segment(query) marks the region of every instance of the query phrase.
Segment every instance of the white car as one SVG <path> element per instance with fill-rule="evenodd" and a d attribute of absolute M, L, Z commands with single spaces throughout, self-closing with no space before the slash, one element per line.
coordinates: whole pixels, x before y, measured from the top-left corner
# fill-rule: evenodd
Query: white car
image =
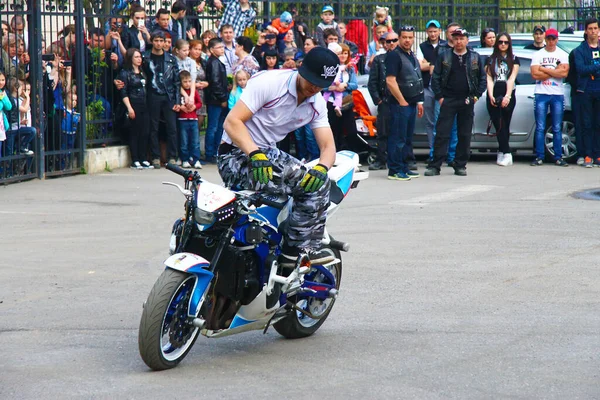
<path fill-rule="evenodd" d="M 534 107 L 533 103 L 535 82 L 530 73 L 530 65 L 532 57 L 535 51 L 522 49 L 513 49 L 514 54 L 519 57 L 521 63 L 516 84 L 516 105 L 511 122 L 510 131 L 510 145 L 513 150 L 533 155 L 535 128 Z M 484 92 L 481 100 L 475 104 L 473 130 L 470 148 L 497 151 L 498 145 L 496 137 L 487 133 L 490 118 L 487 110 L 485 98 L 488 92 Z M 565 110 L 562 128 L 563 157 L 568 160 L 573 160 L 577 154 L 575 143 L 575 132 L 571 109 L 570 85 L 565 84 Z M 417 118 L 413 143 L 413 148 L 429 148 L 423 118 Z M 377 115 L 377 108 L 371 100 L 367 87 L 368 75 L 364 75 L 359 78 L 359 88 L 365 99 L 372 115 Z M 554 152 L 550 122 L 549 117 L 546 124 L 545 144 L 546 154 L 548 158 L 552 159 Z M 481 55 L 490 55 L 493 49 L 488 48 L 477 49 Z M 492 126 L 490 133 L 496 132 Z"/>

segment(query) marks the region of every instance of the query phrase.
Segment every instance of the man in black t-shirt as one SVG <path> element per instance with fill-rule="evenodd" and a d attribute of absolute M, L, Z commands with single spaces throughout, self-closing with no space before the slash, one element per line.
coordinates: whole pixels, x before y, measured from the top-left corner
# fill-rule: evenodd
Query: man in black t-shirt
<path fill-rule="evenodd" d="M 423 83 L 420 64 L 411 49 L 414 41 L 414 26 L 401 26 L 400 31 L 399 47 L 395 50 L 389 52 L 385 60 L 386 82 L 389 94 L 388 98 L 390 115 L 390 123 L 388 141 L 388 179 L 406 181 L 419 177 L 418 173 L 410 170 L 406 162 L 407 156 L 412 147 L 412 137 L 414 132 L 416 116 L 423 117 Z"/>
<path fill-rule="evenodd" d="M 532 50 L 537 51 L 545 47 L 545 34 L 546 28 L 542 25 L 536 25 L 533 30 L 533 36 L 534 42 L 525 46 L 524 49 Z"/>

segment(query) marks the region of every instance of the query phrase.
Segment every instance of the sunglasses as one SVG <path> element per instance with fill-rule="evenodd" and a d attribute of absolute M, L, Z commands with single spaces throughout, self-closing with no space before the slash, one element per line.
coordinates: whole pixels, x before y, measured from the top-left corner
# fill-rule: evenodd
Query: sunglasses
<path fill-rule="evenodd" d="M 510 43 L 509 41 L 499 40 L 498 39 L 498 43 L 501 45 L 509 45 Z"/>
<path fill-rule="evenodd" d="M 488 28 L 484 29 L 483 33 L 486 34 L 494 32 L 495 34 L 495 29 L 493 28 Z"/>
<path fill-rule="evenodd" d="M 400 39 L 396 38 L 395 39 L 391 39 L 387 40 L 386 38 L 385 42 L 388 44 L 399 42 L 397 41 Z"/>
<path fill-rule="evenodd" d="M 415 31 L 415 27 L 410 25 L 402 25 L 399 30 L 400 32 L 405 31 L 406 31 L 410 32 Z"/>

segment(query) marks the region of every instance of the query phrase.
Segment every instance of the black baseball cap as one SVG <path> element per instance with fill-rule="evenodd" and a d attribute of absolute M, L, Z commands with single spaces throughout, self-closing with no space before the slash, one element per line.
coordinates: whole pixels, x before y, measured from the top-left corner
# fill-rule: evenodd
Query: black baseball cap
<path fill-rule="evenodd" d="M 452 36 L 464 36 L 468 37 L 469 35 L 468 31 L 465 29 L 457 28 L 459 29 L 454 30 L 452 34 Z"/>
<path fill-rule="evenodd" d="M 533 33 L 534 33 L 538 31 L 542 31 L 540 32 L 545 33 L 546 29 L 543 25 L 535 25 L 533 29 Z"/>
<path fill-rule="evenodd" d="M 301 67 L 297 70 L 301 76 L 313 85 L 324 88 L 330 86 L 333 82 L 339 70 L 339 59 L 337 55 L 330 50 L 322 47 L 315 47 L 306 54 Z"/>

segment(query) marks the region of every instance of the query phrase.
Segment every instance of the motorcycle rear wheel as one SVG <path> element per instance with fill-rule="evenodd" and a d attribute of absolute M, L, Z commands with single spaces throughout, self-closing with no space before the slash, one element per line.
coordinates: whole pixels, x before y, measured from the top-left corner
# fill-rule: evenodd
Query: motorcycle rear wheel
<path fill-rule="evenodd" d="M 311 311 L 312 314 L 322 316 L 318 319 L 313 319 L 298 311 L 293 311 L 286 317 L 273 325 L 274 329 L 285 338 L 292 339 L 307 337 L 315 333 L 326 320 L 335 302 L 335 298 L 330 298 L 323 301 L 315 298 L 309 298 L 308 300 L 302 299 L 295 304 L 300 308 Z M 340 262 L 327 268 L 331 272 L 335 279 L 335 287 L 339 290 L 342 273 L 342 265 L 340 251 L 327 247 Z M 331 282 L 326 281 L 324 274 L 316 275 L 315 281 L 331 284 Z"/>
<path fill-rule="evenodd" d="M 141 357 L 147 366 L 154 370 L 163 370 L 175 367 L 183 360 L 191 349 L 199 334 L 199 329 L 190 324 L 188 313 L 189 303 L 196 280 L 195 276 L 171 269 L 166 269 L 157 280 L 152 289 L 145 304 L 139 328 L 138 344 Z"/>

